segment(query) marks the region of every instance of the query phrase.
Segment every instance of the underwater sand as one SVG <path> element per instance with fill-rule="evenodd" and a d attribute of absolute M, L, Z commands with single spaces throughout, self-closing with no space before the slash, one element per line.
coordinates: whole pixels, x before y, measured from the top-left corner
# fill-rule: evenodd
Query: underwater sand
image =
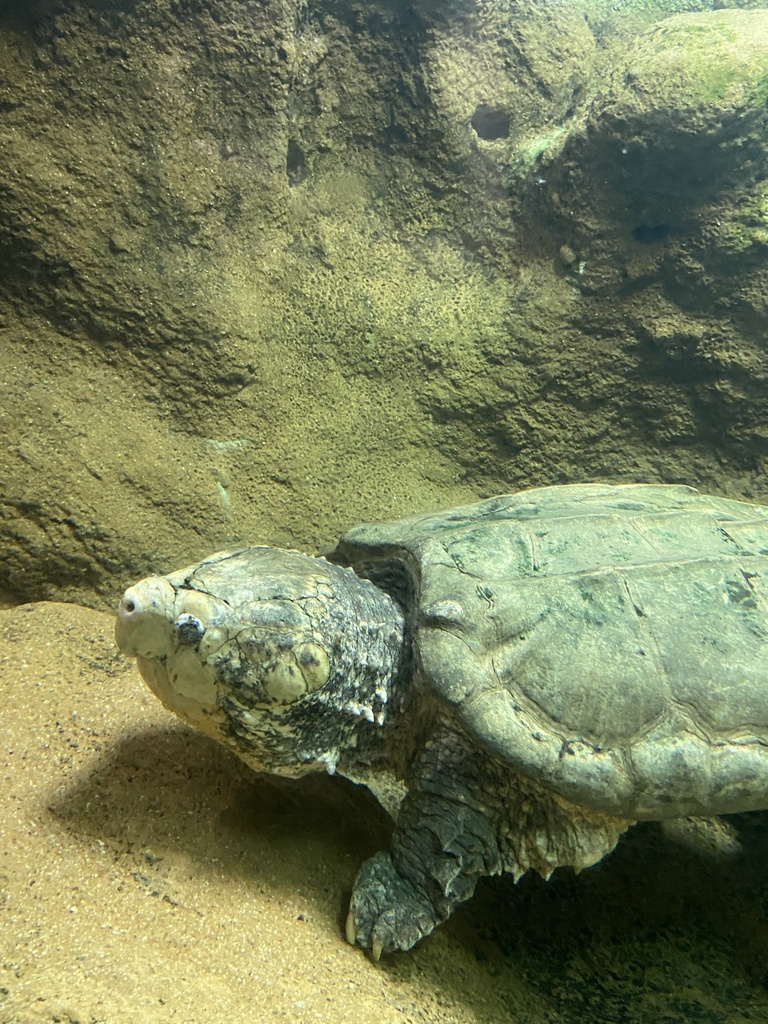
<path fill-rule="evenodd" d="M 636 830 L 608 862 L 578 878 L 561 871 L 550 884 L 531 877 L 515 888 L 507 878 L 482 884 L 474 900 L 417 950 L 374 963 L 342 940 L 342 922 L 359 861 L 387 843 L 388 821 L 368 793 L 340 780 L 319 777 L 296 782 L 257 777 L 211 741 L 180 724 L 156 702 L 112 643 L 112 616 L 68 604 L 40 603 L 0 611 L 3 782 L 0 788 L 0 1024 L 79 1024 L 180 1021 L 186 1024 L 288 1021 L 298 1024 L 410 1024 L 632 1022 L 768 1022 L 766 983 L 768 876 L 763 853 L 768 847 L 764 816 Z"/>

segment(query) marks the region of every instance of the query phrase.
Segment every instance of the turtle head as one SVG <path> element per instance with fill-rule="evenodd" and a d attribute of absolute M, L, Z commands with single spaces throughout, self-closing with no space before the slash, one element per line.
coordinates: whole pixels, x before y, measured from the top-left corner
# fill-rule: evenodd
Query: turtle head
<path fill-rule="evenodd" d="M 164 577 L 150 577 L 127 589 L 118 606 L 115 637 L 122 652 L 136 657 L 142 677 L 164 705 L 181 718 L 234 749 L 240 757 L 259 770 L 297 777 L 314 770 L 334 771 L 338 760 L 361 748 L 361 734 L 385 725 L 390 707 L 391 688 L 399 673 L 403 649 L 403 617 L 393 601 L 369 582 L 322 559 L 273 548 L 255 547 L 217 554 L 196 565 Z"/>

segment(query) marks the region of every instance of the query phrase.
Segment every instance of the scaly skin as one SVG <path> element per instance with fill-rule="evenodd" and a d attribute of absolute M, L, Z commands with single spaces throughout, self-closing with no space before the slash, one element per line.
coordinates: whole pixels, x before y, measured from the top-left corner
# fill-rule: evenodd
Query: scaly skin
<path fill-rule="evenodd" d="M 355 880 L 346 929 L 348 940 L 370 949 L 376 960 L 383 953 L 408 949 L 451 915 L 455 907 L 472 896 L 479 877 L 499 873 L 504 867 L 493 820 L 482 800 L 482 791 L 491 780 L 484 776 L 483 760 L 446 716 L 435 728 L 408 774 L 408 792 L 398 816 L 391 853 L 378 853 L 363 864 Z M 444 759 L 448 760 L 451 768 L 446 773 Z"/>
<path fill-rule="evenodd" d="M 569 865 L 579 869 L 594 863 L 608 853 L 631 822 L 574 806 L 545 789 L 510 772 L 508 766 L 483 753 L 448 712 L 437 709 L 431 731 L 421 744 L 407 775 L 408 793 L 399 812 L 390 853 L 379 852 L 363 864 L 355 881 L 346 927 L 347 939 L 371 950 L 375 960 L 383 953 L 409 949 L 451 915 L 457 906 L 472 896 L 479 878 L 508 871 L 518 878 L 531 867 L 547 878 L 556 866 Z"/>

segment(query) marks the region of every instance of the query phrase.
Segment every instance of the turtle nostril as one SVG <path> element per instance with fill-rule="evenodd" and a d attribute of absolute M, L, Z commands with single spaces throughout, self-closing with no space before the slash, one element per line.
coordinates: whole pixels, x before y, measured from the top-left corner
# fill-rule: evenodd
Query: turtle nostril
<path fill-rule="evenodd" d="M 115 627 L 115 637 L 118 646 L 123 653 L 133 656 L 160 658 L 165 654 L 170 638 L 170 619 L 175 592 L 166 581 L 157 577 L 150 577 L 125 590 L 118 605 Z"/>
<path fill-rule="evenodd" d="M 122 619 L 132 618 L 142 612 L 143 608 L 142 604 L 136 597 L 131 589 L 125 592 L 118 606 L 118 617 Z"/>

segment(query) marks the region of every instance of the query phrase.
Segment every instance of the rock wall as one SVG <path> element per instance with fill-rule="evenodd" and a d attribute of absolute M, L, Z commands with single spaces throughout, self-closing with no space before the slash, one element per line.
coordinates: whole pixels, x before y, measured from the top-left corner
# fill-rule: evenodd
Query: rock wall
<path fill-rule="evenodd" d="M 138 0 L 116 4 L 39 0 L 0 7 L 0 420 L 7 442 L 0 452 L 0 591 L 8 601 L 53 597 L 108 607 L 127 580 L 196 559 L 214 548 L 248 541 L 321 549 L 357 520 L 392 516 L 532 484 L 597 478 L 679 480 L 738 495 L 762 496 L 766 430 L 764 319 L 766 221 L 761 66 L 766 20 L 762 11 L 703 12 L 700 3 L 653 28 L 671 9 L 636 3 L 618 12 L 595 0 L 582 9 L 558 2 L 353 2 Z M 693 116 L 684 98 L 699 89 Z"/>

